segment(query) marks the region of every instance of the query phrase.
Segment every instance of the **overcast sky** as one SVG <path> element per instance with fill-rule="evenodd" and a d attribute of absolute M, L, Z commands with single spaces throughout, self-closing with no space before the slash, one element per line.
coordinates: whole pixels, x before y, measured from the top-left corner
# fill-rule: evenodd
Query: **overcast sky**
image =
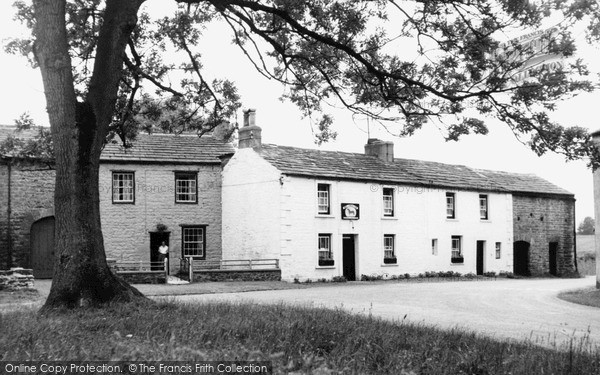
<path fill-rule="evenodd" d="M 507 126 L 495 120 L 489 120 L 490 133 L 486 136 L 473 135 L 462 138 L 459 142 L 445 142 L 439 130 L 430 124 L 410 138 L 396 138 L 371 122 L 371 136 L 395 142 L 395 157 L 427 160 L 466 165 L 478 168 L 527 173 L 534 173 L 575 194 L 577 201 L 577 220 L 578 224 L 585 216 L 593 216 L 592 176 L 584 161 L 566 163 L 560 155 L 549 154 L 539 157 L 517 140 Z M 292 104 L 280 101 L 283 88 L 278 84 L 267 80 L 256 72 L 235 47 L 223 43 L 222 33 L 228 31 L 215 26 L 207 35 L 204 56 L 204 65 L 209 76 L 217 78 L 228 78 L 237 84 L 244 107 L 257 109 L 257 124 L 263 128 L 263 142 L 309 148 L 316 148 L 308 119 L 301 119 L 300 113 Z M 0 124 L 10 124 L 22 113 L 28 111 L 39 124 L 48 124 L 39 70 L 30 69 L 23 57 L 7 55 L 2 49 L 0 53 L 0 81 L 3 85 L 0 95 Z M 578 125 L 594 130 L 600 129 L 597 112 L 592 110 L 600 105 L 600 94 L 597 92 L 580 96 L 561 104 L 553 117 L 565 125 Z M 339 134 L 337 140 L 321 147 L 325 149 L 355 152 L 362 152 L 367 138 L 367 121 L 363 118 L 354 118 L 344 111 L 334 110 L 335 121 L 334 125 Z M 13 11 L 10 5 L 11 1 L 1 1 L 0 6 L 0 40 L 19 34 L 23 30 L 12 19 Z M 600 67 L 600 54 L 597 47 L 590 47 L 584 45 L 580 53 L 592 67 Z M 148 4 L 158 4 L 155 0 Z"/>

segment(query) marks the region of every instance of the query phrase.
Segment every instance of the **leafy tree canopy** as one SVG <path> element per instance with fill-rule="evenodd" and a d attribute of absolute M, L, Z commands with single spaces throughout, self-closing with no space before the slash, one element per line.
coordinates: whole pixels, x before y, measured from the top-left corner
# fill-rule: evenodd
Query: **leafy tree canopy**
<path fill-rule="evenodd" d="M 218 0 L 175 0 L 177 6 L 171 15 L 157 18 L 142 9 L 127 44 L 114 112 L 110 124 L 109 140 L 116 134 L 125 142 L 133 140 L 139 131 L 196 132 L 202 135 L 224 121 L 231 120 L 242 104 L 234 83 L 224 78 L 208 77 L 202 66 L 202 32 L 210 22 L 224 22 L 231 28 L 231 35 L 213 43 L 234 42 L 260 73 L 287 86 L 285 97 L 298 105 L 305 115 L 317 118 L 316 137 L 318 143 L 334 138 L 331 116 L 323 112 L 323 103 L 342 105 L 354 113 L 366 115 L 379 121 L 396 134 L 411 135 L 430 120 L 443 128 L 447 140 L 455 140 L 469 133 L 485 134 L 489 131 L 484 118 L 499 118 L 539 155 L 551 150 L 565 155 L 567 159 L 590 157 L 595 166 L 595 150 L 585 129 L 578 127 L 565 127 L 553 121 L 551 115 L 557 102 L 594 88 L 584 63 L 576 59 L 555 70 L 540 65 L 529 70 L 531 79 L 519 82 L 513 79 L 540 55 L 551 54 L 572 57 L 577 49 L 571 31 L 576 23 L 585 22 L 587 39 L 592 43 L 600 38 L 600 7 L 597 2 L 557 0 L 539 3 L 513 0 L 437 1 L 414 2 L 381 0 L 374 1 Z M 93 72 L 99 33 L 105 18 L 106 2 L 98 0 L 71 0 L 66 3 L 67 34 L 78 101 L 86 101 Z M 547 17 L 560 18 L 557 32 L 542 37 L 541 45 L 522 45 L 505 37 L 541 28 Z M 5 47 L 7 51 L 26 54 L 35 67 L 35 34 L 30 40 L 11 40 Z M 36 22 L 32 5 L 22 0 L 15 2 L 18 19 L 33 28 Z"/>
<path fill-rule="evenodd" d="M 594 234 L 595 232 L 595 220 L 591 217 L 585 217 L 583 221 L 579 224 L 577 231 L 578 234 L 589 235 Z"/>

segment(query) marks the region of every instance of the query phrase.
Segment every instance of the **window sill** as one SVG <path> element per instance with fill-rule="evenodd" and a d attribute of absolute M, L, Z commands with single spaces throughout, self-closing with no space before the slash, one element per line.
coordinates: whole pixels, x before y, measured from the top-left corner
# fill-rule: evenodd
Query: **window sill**
<path fill-rule="evenodd" d="M 381 220 L 398 220 L 398 218 L 394 216 L 383 216 L 382 215 Z"/>
<path fill-rule="evenodd" d="M 315 269 L 336 269 L 336 268 L 335 264 L 334 266 L 316 266 Z"/>
<path fill-rule="evenodd" d="M 115 205 L 135 205 L 135 202 L 131 201 L 132 202 L 120 201 L 113 201 L 112 203 Z"/>
<path fill-rule="evenodd" d="M 452 263 L 451 261 L 450 265 L 453 266 L 463 266 L 465 265 L 464 261 L 463 263 Z"/>
<path fill-rule="evenodd" d="M 480 219 L 480 222 L 483 223 L 491 223 L 493 222 L 489 219 Z"/>
<path fill-rule="evenodd" d="M 446 218 L 446 221 L 449 222 L 457 222 L 460 221 L 456 218 Z"/>
<path fill-rule="evenodd" d="M 335 218 L 335 216 L 330 214 L 317 214 L 316 213 L 315 218 Z"/>
<path fill-rule="evenodd" d="M 383 263 L 382 262 L 381 267 L 397 267 L 400 265 L 396 263 L 392 264 L 387 264 Z"/>

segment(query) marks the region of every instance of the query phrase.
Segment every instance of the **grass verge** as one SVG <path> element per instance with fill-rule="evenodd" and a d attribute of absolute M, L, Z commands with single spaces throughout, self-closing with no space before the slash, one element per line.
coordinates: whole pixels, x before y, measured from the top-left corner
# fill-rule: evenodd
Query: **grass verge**
<path fill-rule="evenodd" d="M 18 304 L 19 303 L 36 302 L 41 301 L 44 297 L 35 289 L 21 289 L 23 290 L 10 291 L 4 290 L 0 291 L 0 305 Z"/>
<path fill-rule="evenodd" d="M 575 303 L 583 305 L 591 306 L 600 308 L 600 290 L 593 287 L 587 288 L 568 291 L 563 292 L 558 295 L 559 298 L 565 300 L 569 302 Z"/>
<path fill-rule="evenodd" d="M 135 305 L 115 305 L 104 308 L 53 312 L 42 315 L 32 310 L 0 315 L 0 360 L 62 360 L 161 361 L 170 360 L 193 361 L 237 361 L 250 360 L 271 361 L 276 374 L 294 372 L 304 374 L 324 374 L 343 373 L 366 374 L 590 374 L 600 372 L 600 353 L 580 343 L 558 351 L 529 344 L 497 341 L 460 330 L 444 331 L 401 322 L 394 323 L 371 317 L 357 316 L 334 310 L 277 306 L 259 306 L 247 304 L 209 303 L 198 305 L 182 305 L 160 302 Z"/>

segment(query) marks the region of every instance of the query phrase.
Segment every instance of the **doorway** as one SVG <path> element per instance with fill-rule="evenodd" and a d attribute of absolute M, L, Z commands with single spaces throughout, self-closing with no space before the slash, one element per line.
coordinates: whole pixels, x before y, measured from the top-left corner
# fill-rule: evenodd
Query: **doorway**
<path fill-rule="evenodd" d="M 529 256 L 530 244 L 525 241 L 515 241 L 513 248 L 513 268 L 514 274 L 524 276 L 529 276 Z"/>
<path fill-rule="evenodd" d="M 549 273 L 552 275 L 557 276 L 557 262 L 558 246 L 558 242 L 550 242 L 549 245 Z"/>
<path fill-rule="evenodd" d="M 479 241 L 477 241 L 476 252 L 477 250 L 476 257 L 476 274 L 479 275 L 483 275 L 484 273 L 484 269 L 485 249 L 485 245 L 486 241 L 477 240 Z"/>
<path fill-rule="evenodd" d="M 168 247 L 169 243 L 170 232 L 150 232 L 150 252 L 151 270 L 161 270 L 163 267 L 155 262 L 159 262 L 159 253 L 158 249 L 161 245 L 163 240 Z M 169 247 L 169 257 L 172 250 Z M 170 257 L 168 261 L 171 261 Z"/>
<path fill-rule="evenodd" d="M 355 244 L 355 235 L 350 235 L 344 234 L 342 243 L 343 247 L 342 251 L 343 255 L 343 276 L 349 281 L 355 281 L 356 279 Z"/>
<path fill-rule="evenodd" d="M 51 216 L 38 220 L 32 224 L 30 234 L 30 263 L 35 279 L 49 279 L 53 277 L 54 255 L 55 216 Z"/>

